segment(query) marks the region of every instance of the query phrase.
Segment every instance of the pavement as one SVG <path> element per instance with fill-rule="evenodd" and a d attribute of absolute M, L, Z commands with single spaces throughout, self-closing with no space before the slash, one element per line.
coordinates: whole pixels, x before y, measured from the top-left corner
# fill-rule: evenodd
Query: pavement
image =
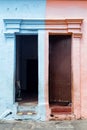
<path fill-rule="evenodd" d="M 47 121 L 43 122 L 41 121 L 25 120 L 12 120 L 14 121 L 10 120 L 6 121 L 4 120 L 2 121 L 1 119 L 0 124 L 0 130 L 87 130 L 87 120 L 78 120 L 66 121 L 68 120 L 62 121 Z"/>

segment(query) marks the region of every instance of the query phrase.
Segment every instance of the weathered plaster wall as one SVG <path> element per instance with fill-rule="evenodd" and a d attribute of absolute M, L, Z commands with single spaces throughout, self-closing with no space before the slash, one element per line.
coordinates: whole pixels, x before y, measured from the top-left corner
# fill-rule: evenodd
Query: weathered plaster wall
<path fill-rule="evenodd" d="M 80 48 L 79 47 L 78 49 L 79 45 L 77 45 L 75 51 L 79 50 L 80 52 L 80 60 L 79 62 L 77 58 L 77 63 L 80 62 L 80 71 L 75 69 L 76 73 L 80 74 L 80 76 L 76 76 L 77 82 L 75 82 L 75 86 L 81 85 L 80 86 L 80 91 L 81 89 L 80 98 L 81 96 L 80 101 L 81 103 L 79 104 L 81 108 L 80 110 L 81 112 L 81 117 L 83 117 L 87 118 L 87 92 L 87 1 L 80 1 L 73 0 L 75 1 L 63 0 L 58 1 L 56 0 L 0 0 L 0 91 L 0 113 L 4 112 L 7 108 L 11 108 L 15 109 L 15 105 L 13 105 L 14 101 L 13 87 L 14 85 L 14 73 L 15 63 L 14 65 L 15 59 L 14 60 L 15 50 L 15 40 L 14 43 L 12 39 L 6 40 L 4 33 L 4 24 L 3 19 L 43 19 L 43 22 L 44 28 L 46 24 L 44 20 L 47 19 L 66 19 L 70 18 L 77 19 L 84 19 L 82 27 L 82 33 L 83 33 L 81 41 Z M 44 104 L 48 100 L 47 93 L 46 89 L 47 91 L 48 79 L 48 70 L 47 72 L 48 67 L 46 63 L 46 66 L 44 63 L 49 61 L 43 57 L 49 56 L 47 54 L 47 49 L 48 45 L 43 42 L 48 43 L 48 39 L 46 34 L 43 30 L 42 32 L 38 32 L 39 34 L 39 38 L 38 36 L 39 42 L 39 54 L 40 52 L 39 62 L 40 66 L 39 75 L 41 78 L 41 82 L 40 80 L 39 86 L 41 86 L 39 90 L 40 94 L 40 99 L 39 97 L 40 102 Z M 46 112 L 44 107 L 40 106 L 39 112 L 42 116 L 44 120 Z M 78 87 L 74 90 L 76 91 L 76 95 L 79 95 L 78 91 Z M 80 85 L 78 82 L 80 77 Z M 45 90 L 43 90 L 44 85 L 45 86 Z M 78 41 L 75 43 L 78 44 Z M 78 100 L 80 99 L 75 99 Z"/>
<path fill-rule="evenodd" d="M 13 42 L 14 41 L 10 38 L 6 39 L 4 33 L 5 30 L 4 23 L 3 19 L 44 19 L 45 18 L 46 4 L 46 0 L 0 0 L 0 91 L 0 113 L 2 113 L 7 109 L 12 109 L 13 112 L 13 108 L 16 112 L 16 106 L 14 104 L 14 84 L 15 60 L 15 41 Z M 40 84 L 42 89 L 44 88 L 44 69 L 41 70 L 40 73 L 42 79 Z M 45 116 L 45 108 L 43 107 L 42 106 L 40 114 L 44 113 L 43 117 L 42 117 L 44 120 Z M 43 47 L 40 46 L 40 51 L 43 52 L 43 53 L 41 53 L 41 57 L 43 57 L 42 59 L 44 59 L 43 48 Z M 40 93 L 41 93 L 42 99 L 40 96 L 40 101 L 41 99 L 43 103 L 44 94 L 43 96 L 42 92 L 42 90 Z M 44 63 L 40 61 L 40 64 L 42 68 L 44 68 Z M 43 44 L 43 39 L 41 39 L 39 44 Z M 45 25 L 44 20 L 43 21 L 43 26 Z M 43 35 L 42 37 L 44 38 Z"/>
<path fill-rule="evenodd" d="M 74 104 L 76 108 L 77 108 L 75 112 L 80 114 L 82 114 L 76 117 L 79 117 L 80 116 L 84 118 L 87 118 L 87 1 L 85 0 L 86 1 L 76 0 L 57 0 L 59 1 L 55 0 L 47 0 L 46 11 L 46 18 L 53 19 L 64 19 L 62 18 L 69 19 L 67 18 L 71 19 L 75 18 L 77 19 L 81 19 L 79 18 L 83 19 L 82 32 L 82 37 L 80 45 L 77 45 L 78 44 L 78 40 L 75 41 L 76 45 L 74 50 L 72 51 L 77 51 L 77 52 L 79 55 L 78 51 L 80 51 L 80 56 L 79 54 L 80 60 L 80 62 L 78 58 L 75 58 L 77 62 L 80 66 L 80 70 L 78 70 L 78 66 L 74 67 L 76 68 L 74 69 L 76 74 L 75 73 L 75 77 L 77 81 L 76 83 L 75 81 L 75 87 L 74 92 L 75 90 L 75 95 L 74 99 L 78 101 L 79 99 L 77 98 L 79 94 L 80 94 L 80 103 L 81 104 Z M 78 91 L 80 88 L 80 92 L 82 93 L 79 93 L 79 91 Z M 78 106 L 79 105 L 80 109 L 79 111 Z M 80 82 L 79 83 L 79 78 L 80 78 Z M 74 52 L 73 52 L 74 54 L 76 53 Z M 79 87 L 79 88 L 78 90 L 78 85 Z M 80 77 L 79 76 L 80 74 Z"/>

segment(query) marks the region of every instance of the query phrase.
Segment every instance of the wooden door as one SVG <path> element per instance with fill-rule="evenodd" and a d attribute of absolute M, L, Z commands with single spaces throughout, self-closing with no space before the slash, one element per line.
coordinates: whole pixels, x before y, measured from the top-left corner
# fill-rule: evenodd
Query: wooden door
<path fill-rule="evenodd" d="M 58 36 L 60 35 L 50 35 L 49 38 L 49 101 L 52 102 L 62 102 L 60 101 L 65 102 L 67 101 L 71 102 L 71 36 L 67 35 L 69 36 L 64 35 Z"/>

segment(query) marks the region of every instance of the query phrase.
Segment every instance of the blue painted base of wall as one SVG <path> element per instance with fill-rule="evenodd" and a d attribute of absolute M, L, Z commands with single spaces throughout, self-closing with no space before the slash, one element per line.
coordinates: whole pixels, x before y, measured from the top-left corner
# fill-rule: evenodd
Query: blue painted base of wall
<path fill-rule="evenodd" d="M 0 111 L 0 120 L 33 120 L 42 121 L 46 121 L 46 117 L 44 111 L 46 110 L 42 111 L 42 109 L 45 107 L 43 105 L 41 106 L 36 107 L 36 112 L 37 110 L 36 114 L 32 115 L 20 115 L 22 114 L 18 115 L 17 113 L 18 109 L 18 103 L 16 103 L 13 105 L 8 107 L 4 106 L 6 107 L 3 107 L 3 111 Z M 24 110 L 25 112 L 25 109 Z"/>

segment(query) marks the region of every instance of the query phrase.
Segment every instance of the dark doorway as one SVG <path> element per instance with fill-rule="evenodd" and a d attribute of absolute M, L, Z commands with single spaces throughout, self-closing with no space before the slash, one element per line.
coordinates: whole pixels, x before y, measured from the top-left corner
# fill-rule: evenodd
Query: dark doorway
<path fill-rule="evenodd" d="M 49 104 L 52 105 L 66 106 L 70 104 L 71 104 L 71 36 L 69 35 L 50 35 L 49 38 Z"/>
<path fill-rule="evenodd" d="M 30 59 L 31 60 L 27 60 L 27 90 L 29 95 L 33 98 L 34 98 L 38 96 L 37 93 L 38 95 L 38 74 L 37 76 L 38 72 L 38 68 L 37 70 L 38 66 L 38 62 L 35 58 L 34 60 Z M 32 86 L 32 87 L 31 88 L 31 86 Z"/>
<path fill-rule="evenodd" d="M 35 101 L 34 102 L 38 101 L 38 35 L 16 35 L 16 81 L 20 81 L 21 90 L 21 94 L 22 100 L 19 101 L 23 102 L 31 102 Z M 17 96 L 17 86 L 15 86 L 16 88 L 16 100 L 18 99 Z"/>

